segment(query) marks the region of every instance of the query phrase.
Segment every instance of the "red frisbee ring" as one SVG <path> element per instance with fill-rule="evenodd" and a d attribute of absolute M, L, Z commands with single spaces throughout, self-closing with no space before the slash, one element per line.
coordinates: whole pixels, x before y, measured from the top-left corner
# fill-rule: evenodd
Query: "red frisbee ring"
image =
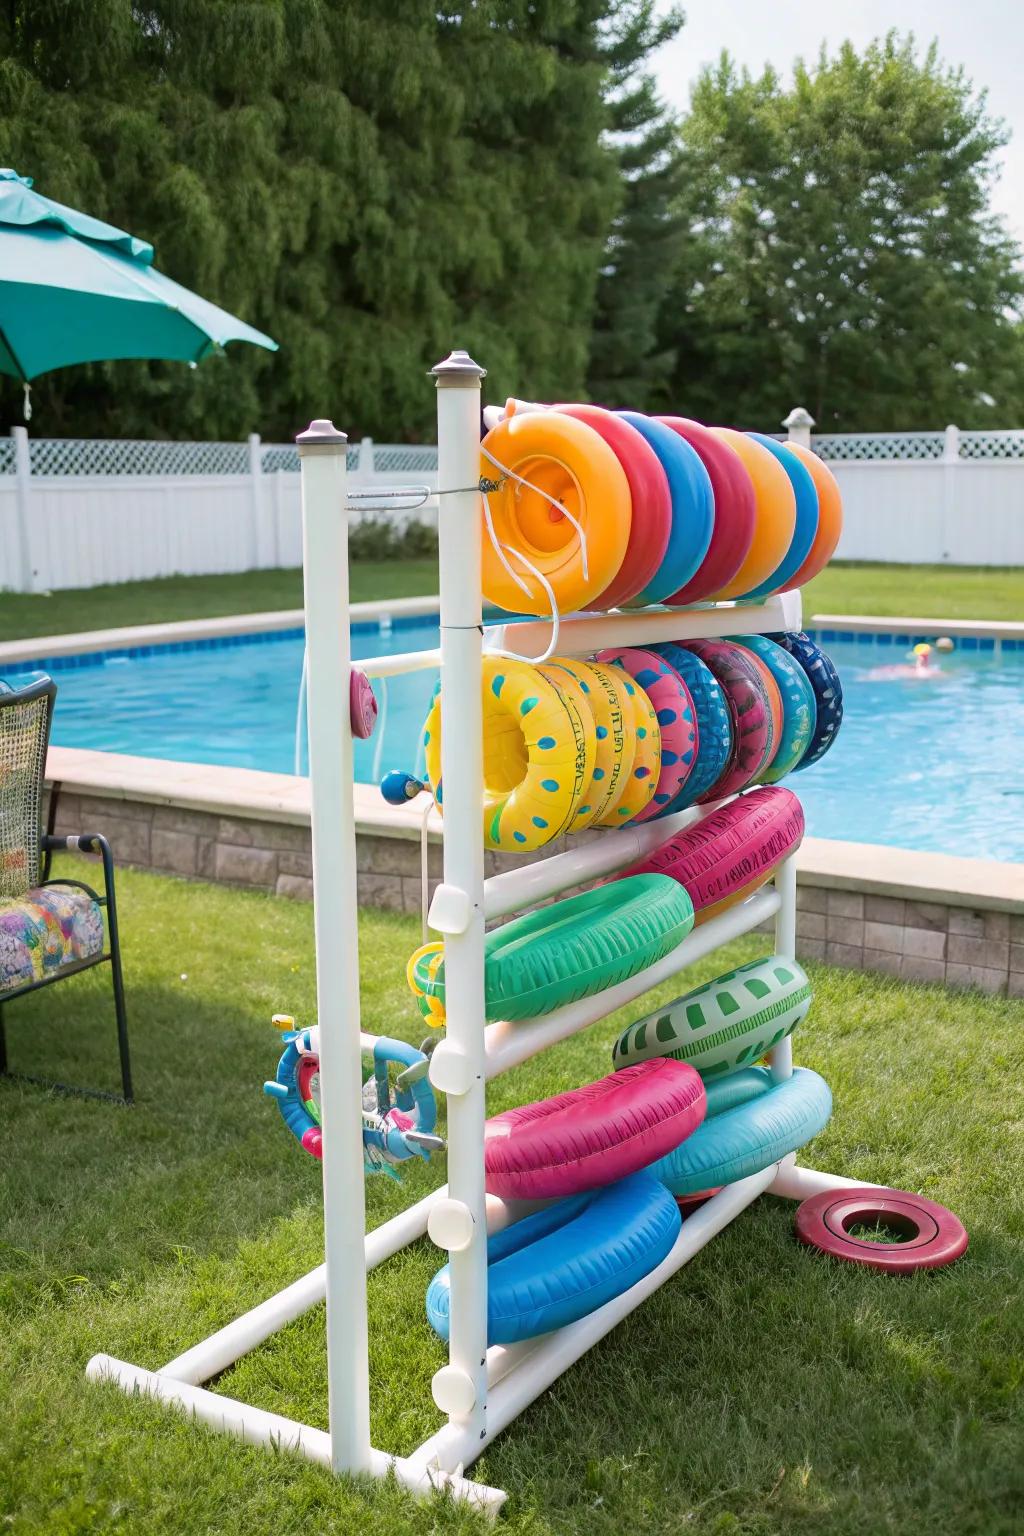
<path fill-rule="evenodd" d="M 688 1195 L 676 1196 L 676 1203 L 684 1219 L 688 1215 L 692 1214 L 720 1192 L 724 1186 L 720 1186 Z"/>
<path fill-rule="evenodd" d="M 632 501 L 632 521 L 627 549 L 618 573 L 606 589 L 588 604 L 589 608 L 605 610 L 619 606 L 642 591 L 658 570 L 667 548 L 672 526 L 672 502 L 668 479 L 655 451 L 638 430 L 613 412 L 589 404 L 566 404 L 553 407 L 561 414 L 572 416 L 586 424 L 607 442 L 620 461 L 628 482 Z"/>
<path fill-rule="evenodd" d="M 832 1256 L 889 1273 L 910 1273 L 920 1269 L 944 1267 L 962 1255 L 968 1246 L 968 1234 L 959 1219 L 945 1207 L 924 1197 L 896 1189 L 867 1187 L 825 1192 L 802 1202 L 795 1215 L 795 1232 L 800 1241 Z M 894 1243 L 876 1242 L 850 1236 L 850 1227 L 880 1223 L 906 1234 L 906 1240 Z"/>

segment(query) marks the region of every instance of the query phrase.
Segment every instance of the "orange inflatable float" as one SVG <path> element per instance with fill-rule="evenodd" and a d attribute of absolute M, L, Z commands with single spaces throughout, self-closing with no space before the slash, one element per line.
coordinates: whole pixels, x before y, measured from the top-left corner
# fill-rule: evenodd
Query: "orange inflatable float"
<path fill-rule="evenodd" d="M 744 433 L 725 427 L 711 427 L 713 434 L 729 445 L 740 457 L 753 485 L 756 511 L 753 541 L 740 569 L 728 584 L 712 596 L 712 600 L 719 601 L 740 597 L 761 585 L 779 568 L 790 546 L 796 526 L 796 502 L 792 485 L 782 466 L 765 447 Z"/>
<path fill-rule="evenodd" d="M 581 609 L 607 589 L 619 571 L 627 550 L 632 520 L 631 495 L 626 475 L 613 449 L 586 423 L 556 411 L 518 413 L 499 422 L 482 440 L 481 475 L 492 482 L 506 470 L 511 474 L 486 498 L 499 553 L 485 527 L 482 552 L 483 594 L 487 600 L 508 611 L 547 616 L 551 611 L 550 596 L 529 566 L 542 573 L 552 590 L 561 614 Z"/>
<path fill-rule="evenodd" d="M 800 444 L 789 441 L 780 446 L 794 454 L 809 471 L 818 495 L 819 517 L 817 532 L 808 555 L 789 582 L 790 587 L 801 587 L 823 570 L 835 552 L 842 530 L 843 514 L 841 493 L 835 477 L 829 468 L 814 452 Z"/>

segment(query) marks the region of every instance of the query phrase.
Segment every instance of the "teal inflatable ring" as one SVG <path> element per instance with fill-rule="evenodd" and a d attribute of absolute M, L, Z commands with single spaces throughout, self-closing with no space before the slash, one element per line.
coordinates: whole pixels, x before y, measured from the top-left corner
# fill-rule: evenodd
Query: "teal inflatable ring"
<path fill-rule="evenodd" d="M 665 1056 L 691 1065 L 707 1083 L 753 1063 L 792 1032 L 809 1010 L 812 993 L 808 978 L 797 962 L 777 954 L 747 964 L 708 982 L 630 1025 L 619 1037 L 613 1049 L 613 1064 L 617 1071 L 653 1057 Z"/>
<path fill-rule="evenodd" d="M 746 635 L 733 638 L 731 642 L 750 650 L 765 664 L 779 688 L 783 707 L 783 719 L 779 747 L 769 766 L 752 782 L 764 784 L 775 784 L 796 768 L 809 747 L 815 731 L 817 712 L 814 690 L 804 669 L 781 645 L 763 635 Z"/>
<path fill-rule="evenodd" d="M 490 932 L 485 939 L 485 1013 L 488 1020 L 519 1021 L 543 1015 L 623 982 L 667 955 L 690 933 L 694 919 L 692 901 L 683 887 L 667 875 L 645 874 L 628 877 L 584 892 L 522 916 Z M 423 983 L 422 992 L 444 1003 L 444 962 Z"/>
<path fill-rule="evenodd" d="M 734 1182 L 758 1172 L 789 1153 L 798 1150 L 823 1129 L 831 1114 L 832 1101 L 829 1087 L 815 1071 L 797 1068 L 789 1078 L 773 1086 L 769 1069 L 753 1066 L 706 1085 L 708 1114 L 697 1130 L 674 1151 L 650 1165 L 650 1170 L 675 1196 L 688 1195 Z"/>

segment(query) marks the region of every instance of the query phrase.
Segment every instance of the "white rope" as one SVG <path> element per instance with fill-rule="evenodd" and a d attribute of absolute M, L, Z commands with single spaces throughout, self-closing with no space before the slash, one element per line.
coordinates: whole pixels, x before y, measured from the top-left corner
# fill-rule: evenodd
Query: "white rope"
<path fill-rule="evenodd" d="M 429 940 L 428 914 L 429 910 L 429 869 L 428 865 L 429 851 L 428 824 L 430 814 L 433 808 L 433 797 L 428 792 L 421 820 L 421 943 L 426 944 Z"/>
<path fill-rule="evenodd" d="M 565 505 L 538 486 L 522 477 L 504 465 L 481 444 L 481 453 L 489 462 L 501 471 L 503 476 L 516 481 L 518 485 L 527 487 L 546 500 L 564 516 L 574 527 L 580 539 L 582 569 L 584 580 L 589 580 L 587 539 L 583 527 Z"/>
<path fill-rule="evenodd" d="M 303 725 L 305 717 L 305 701 L 307 681 L 308 651 L 304 646 L 301 674 L 298 694 L 294 744 L 294 774 L 299 777 L 302 773 L 302 745 Z"/>
<path fill-rule="evenodd" d="M 375 727 L 377 738 L 374 751 L 371 777 L 372 783 L 379 784 L 381 776 L 381 768 L 387 721 L 389 696 L 388 691 L 388 680 L 385 676 L 377 680 L 381 687 L 381 694 L 380 715 Z"/>

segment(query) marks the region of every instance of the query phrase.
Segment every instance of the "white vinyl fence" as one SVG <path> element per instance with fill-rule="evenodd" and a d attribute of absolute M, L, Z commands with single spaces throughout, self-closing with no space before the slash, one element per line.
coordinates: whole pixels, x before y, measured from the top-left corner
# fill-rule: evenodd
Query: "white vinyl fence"
<path fill-rule="evenodd" d="M 29 438 L 24 428 L 15 428 L 9 439 L 0 438 L 0 590 L 41 591 L 171 575 L 225 572 L 298 565 L 301 559 L 298 459 L 293 445 L 263 444 L 257 435 L 242 443 L 183 443 Z M 811 419 L 798 410 L 787 421 L 791 438 L 811 444 L 838 476 L 844 498 L 845 526 L 837 557 L 846 559 L 1024 567 L 1024 430 L 855 434 L 810 436 Z M 355 495 L 385 486 L 436 486 L 436 449 L 430 446 L 380 445 L 366 438 L 349 449 L 350 483 Z M 437 515 L 433 496 L 421 510 L 398 514 L 432 521 Z"/>

